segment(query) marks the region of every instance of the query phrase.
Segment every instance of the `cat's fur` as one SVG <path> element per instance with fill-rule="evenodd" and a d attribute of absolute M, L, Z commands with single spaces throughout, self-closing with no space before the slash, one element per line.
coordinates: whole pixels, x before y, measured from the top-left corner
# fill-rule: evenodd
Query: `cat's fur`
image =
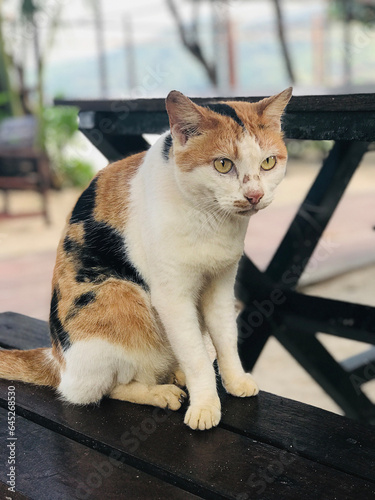
<path fill-rule="evenodd" d="M 191 400 L 184 420 L 191 428 L 207 429 L 218 424 L 220 417 L 220 403 L 216 389 L 215 374 L 202 337 L 208 332 L 215 347 L 221 376 L 227 392 L 240 397 L 256 395 L 259 389 L 250 374 L 244 372 L 237 353 L 237 333 L 233 290 L 238 262 L 243 252 L 244 238 L 250 215 L 270 204 L 276 187 L 284 176 L 287 156 L 280 125 L 281 115 L 291 96 L 291 88 L 279 94 L 256 103 L 230 102 L 200 107 L 178 92 L 172 90 L 166 101 L 172 135 L 166 133 L 146 152 L 137 154 L 115 163 L 100 171 L 79 199 L 69 218 L 58 248 L 53 280 L 50 320 L 52 348 L 27 351 L 1 351 L 0 356 L 0 377 L 55 387 L 66 401 L 78 404 L 98 402 L 105 395 L 122 400 L 177 409 L 186 395 L 180 387 L 186 384 Z M 231 172 L 223 174 L 214 169 L 213 161 L 227 157 L 235 164 Z M 277 164 L 269 171 L 262 170 L 261 163 L 270 156 L 277 156 Z"/>

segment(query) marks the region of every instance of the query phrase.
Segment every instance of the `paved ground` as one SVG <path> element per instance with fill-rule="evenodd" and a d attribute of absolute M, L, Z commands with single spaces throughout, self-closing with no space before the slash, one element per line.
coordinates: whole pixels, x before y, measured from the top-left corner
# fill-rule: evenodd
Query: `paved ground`
<path fill-rule="evenodd" d="M 325 233 L 321 244 L 314 253 L 303 279 L 305 293 L 351 301 L 375 306 L 375 153 L 369 153 L 363 165 L 358 170 Z M 41 218 L 29 218 L 0 221 L 0 312 L 10 310 L 42 319 L 48 319 L 51 280 L 55 256 L 55 250 L 67 215 L 78 195 L 77 191 L 68 190 L 51 194 L 50 203 L 52 223 L 48 228 Z M 318 170 L 317 163 L 305 164 L 290 162 L 288 175 L 280 187 L 275 203 L 251 220 L 245 246 L 247 252 L 259 267 L 264 268 L 272 256 Z M 255 369 L 254 373 L 262 389 L 334 411 L 338 410 L 336 406 L 274 339 L 270 339 Z M 322 340 L 337 359 L 343 359 L 367 348 L 359 343 L 323 335 Z M 26 211 L 40 203 L 37 195 L 30 193 L 14 193 L 11 198 L 13 211 Z M 369 396 L 375 400 L 375 381 L 366 385 Z"/>

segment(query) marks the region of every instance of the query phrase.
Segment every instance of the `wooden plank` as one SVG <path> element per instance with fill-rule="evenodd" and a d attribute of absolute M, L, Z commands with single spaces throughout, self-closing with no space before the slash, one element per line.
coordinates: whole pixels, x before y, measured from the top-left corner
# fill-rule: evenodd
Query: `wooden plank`
<path fill-rule="evenodd" d="M 293 96 L 288 106 L 288 111 L 302 113 L 316 111 L 328 112 L 345 111 L 351 112 L 362 111 L 375 111 L 375 93 L 367 94 L 325 95 Z M 75 106 L 81 110 L 92 111 L 102 111 L 118 113 L 123 115 L 135 110 L 142 110 L 150 112 L 165 110 L 165 98 L 155 98 L 153 99 L 103 100 L 95 100 L 55 99 L 55 105 L 70 106 Z M 201 98 L 191 97 L 193 101 L 200 105 L 206 104 L 219 101 L 240 101 L 255 102 L 262 99 L 264 96 L 255 97 L 250 96 L 232 97 Z"/>
<path fill-rule="evenodd" d="M 169 412 L 144 406 L 106 399 L 99 406 L 81 407 L 67 406 L 56 398 L 54 393 L 46 388 L 16 383 L 16 406 L 19 414 L 91 448 L 106 454 L 117 454 L 117 458 L 125 463 L 204 498 L 224 499 L 253 498 L 253 493 L 263 490 L 267 493 L 261 498 L 278 499 L 303 498 L 309 500 L 339 498 L 352 498 L 371 499 L 375 494 L 375 484 L 298 456 L 293 449 L 290 451 L 256 441 L 245 436 L 222 428 L 218 428 L 205 432 L 190 431 L 183 423 L 181 413 Z M 0 405 L 5 407 L 8 382 L 0 381 Z"/>
<path fill-rule="evenodd" d="M 149 500 L 149 498 L 198 499 L 198 497 L 124 464 L 113 458 L 103 455 L 99 452 L 86 447 L 67 438 L 21 417 L 16 417 L 15 428 L 16 439 L 15 444 L 15 479 L 17 494 L 7 491 L 7 475 L 10 471 L 8 461 L 10 449 L 5 445 L 14 441 L 8 439 L 7 420 L 7 413 L 4 409 L 0 409 L 0 438 L 2 445 L 0 449 L 0 479 L 1 483 L 0 491 L 4 492 L 1 498 L 9 497 L 13 500 L 26 498 L 38 500 L 65 499 L 71 498 L 84 499 L 92 498 L 97 499 L 108 498 L 113 499 L 125 497 Z"/>
<path fill-rule="evenodd" d="M 12 492 L 10 497 L 8 487 L 7 485 L 1 482 L 0 483 L 0 497 L 4 500 L 30 500 L 28 497 L 16 491 L 15 493 Z"/>
<path fill-rule="evenodd" d="M 31 349 L 39 347 L 51 347 L 48 325 L 46 322 L 13 312 L 0 313 L 0 346 L 5 348 L 26 349 Z"/>
<path fill-rule="evenodd" d="M 286 450 L 292 450 L 297 454 L 315 461 L 321 461 L 328 466 L 352 473 L 369 480 L 374 481 L 374 471 L 367 465 L 375 460 L 375 439 L 372 428 L 314 407 L 262 392 L 257 398 L 243 399 L 222 395 L 223 405 L 223 416 L 221 425 L 235 432 Z M 2 313 L 0 317 L 0 343 L 12 344 L 14 348 L 21 348 L 26 340 L 29 348 L 37 347 L 49 340 L 47 323 L 14 313 Z M 7 332 L 12 336 L 12 341 L 7 340 Z M 1 326 L 6 325 L 6 330 Z M 325 426 L 320 425 L 325 421 Z M 12 333 L 17 331 L 19 335 Z"/>
<path fill-rule="evenodd" d="M 375 483 L 375 435 L 373 426 L 359 423 L 355 421 L 318 408 L 268 393 L 265 398 L 262 393 L 245 408 L 244 401 L 227 395 L 223 397 L 223 415 L 221 425 L 230 430 L 281 448 L 293 450 L 297 454 L 336 469 L 347 472 L 371 481 Z M 225 400 L 230 399 L 229 405 Z"/>
<path fill-rule="evenodd" d="M 287 109 L 284 116 L 282 125 L 286 138 L 295 139 L 320 140 L 342 140 L 373 141 L 375 137 L 375 113 L 362 111 L 354 112 L 345 112 L 339 111 L 332 113 L 317 111 L 313 111 L 302 113 L 293 112 Z M 92 141 L 95 146 L 101 147 L 101 141 L 103 137 L 114 138 L 121 136 L 128 136 L 141 135 L 146 133 L 153 134 L 159 134 L 169 129 L 169 123 L 167 114 L 165 110 L 151 112 L 137 109 L 124 116 L 114 113 L 98 111 L 94 113 L 90 111 L 83 111 L 79 113 L 80 130 L 85 133 L 92 130 Z"/>

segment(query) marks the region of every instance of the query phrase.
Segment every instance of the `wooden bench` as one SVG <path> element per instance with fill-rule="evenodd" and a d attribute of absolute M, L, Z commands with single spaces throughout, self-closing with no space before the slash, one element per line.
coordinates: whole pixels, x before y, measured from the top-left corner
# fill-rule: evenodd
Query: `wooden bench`
<path fill-rule="evenodd" d="M 62 403 L 51 389 L 0 380 L 1 447 L 0 488 L 1 498 L 42 500 L 69 499 L 224 499 L 242 500 L 265 499 L 271 500 L 296 499 L 313 500 L 352 499 L 369 500 L 375 498 L 375 432 L 370 426 L 300 403 L 262 392 L 255 398 L 235 398 L 220 391 L 223 409 L 223 417 L 219 427 L 208 431 L 192 431 L 183 424 L 183 411 L 171 412 L 156 408 L 106 399 L 99 406 L 77 407 Z M 30 349 L 50 345 L 47 323 L 13 313 L 2 313 L 0 317 L 0 347 Z M 16 494 L 7 490 L 14 480 Z M 13 426 L 13 400 L 17 416 Z"/>
<path fill-rule="evenodd" d="M 36 145 L 37 143 L 38 125 L 37 120 L 33 115 L 20 117 L 6 118 L 0 124 L 0 189 L 4 194 L 4 208 L 2 213 L 0 213 L 0 218 L 34 216 L 39 215 L 43 215 L 47 223 L 49 223 L 48 207 L 47 200 L 47 192 L 51 184 L 49 164 L 46 154 L 39 150 Z M 16 214 L 11 213 L 9 207 L 9 190 L 31 190 L 39 192 L 41 196 L 42 205 L 42 209 L 38 211 Z"/>
<path fill-rule="evenodd" d="M 266 270 L 262 272 L 244 255 L 237 278 L 236 294 L 246 307 L 238 318 L 240 355 L 245 369 L 251 371 L 271 334 L 277 339 L 342 409 L 346 415 L 362 421 L 375 423 L 375 406 L 363 390 L 363 385 L 374 378 L 375 348 L 368 349 L 361 354 L 340 362 L 336 361 L 319 340 L 317 332 L 356 340 L 375 345 L 375 307 L 324 298 L 307 296 L 298 292 L 299 280 L 345 190 L 375 136 L 375 94 L 303 96 L 292 97 L 282 121 L 286 139 L 331 140 L 335 142 L 318 175 Z M 164 99 L 138 99 L 134 100 L 119 100 L 55 101 L 60 105 L 73 105 L 79 108 L 80 131 L 111 161 L 145 149 L 149 146 L 142 134 L 159 134 L 169 128 Z M 260 314 L 255 304 L 267 302 L 275 296 L 283 298 L 274 302 L 273 314 Z M 198 105 L 226 99 L 221 97 L 213 99 L 201 98 L 193 99 Z M 240 97 L 229 100 L 258 101 L 260 97 Z"/>

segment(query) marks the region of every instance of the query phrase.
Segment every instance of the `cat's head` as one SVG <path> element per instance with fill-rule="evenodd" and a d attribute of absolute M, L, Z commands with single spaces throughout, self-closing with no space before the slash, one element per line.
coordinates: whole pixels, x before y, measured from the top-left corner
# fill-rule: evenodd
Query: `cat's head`
<path fill-rule="evenodd" d="M 281 116 L 291 97 L 292 88 L 288 88 L 279 94 L 254 103 L 234 101 L 198 106 L 178 91 L 171 91 L 166 100 L 166 106 L 169 117 L 171 133 L 173 138 L 173 154 L 176 166 L 176 179 L 183 195 L 196 205 L 211 211 L 220 211 L 242 217 L 253 214 L 269 205 L 273 198 L 275 189 L 285 175 L 287 153 L 281 130 Z"/>

